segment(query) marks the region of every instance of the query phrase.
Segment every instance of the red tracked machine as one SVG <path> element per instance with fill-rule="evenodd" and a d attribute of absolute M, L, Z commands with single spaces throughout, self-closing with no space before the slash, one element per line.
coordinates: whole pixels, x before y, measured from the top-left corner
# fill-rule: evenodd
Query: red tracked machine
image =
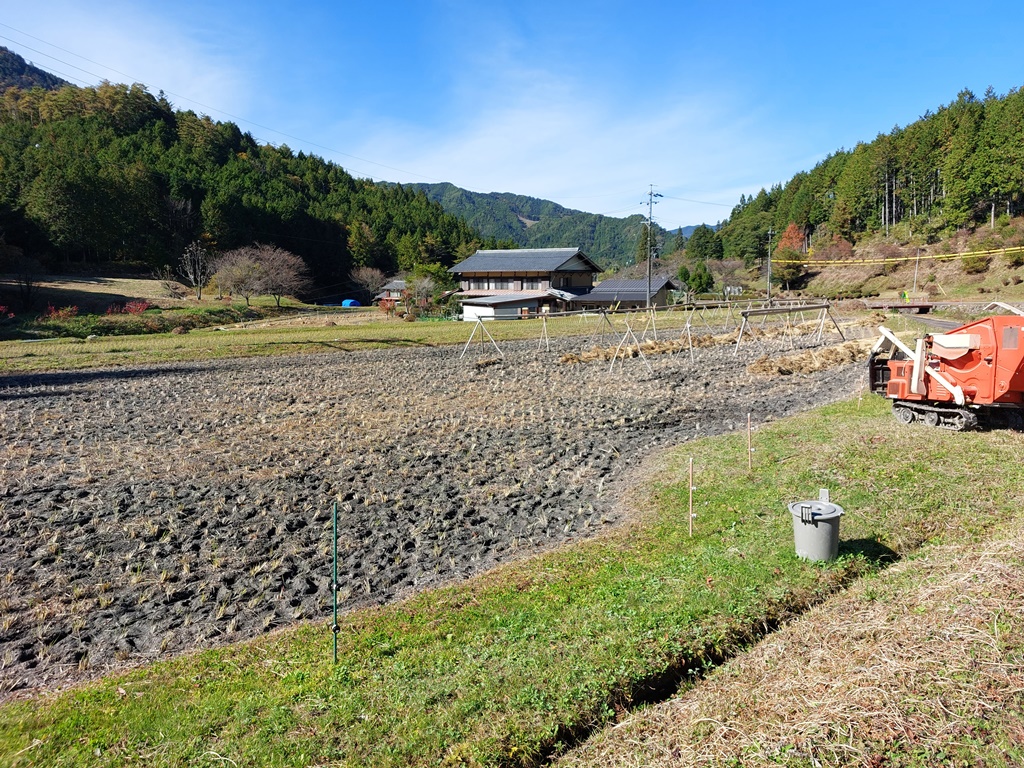
<path fill-rule="evenodd" d="M 882 336 L 872 349 L 869 359 L 869 383 L 871 391 L 893 400 L 893 413 L 903 424 L 921 420 L 926 424 L 959 431 L 973 429 L 979 426 L 1024 429 L 1024 316 L 998 315 L 976 321 L 943 334 L 929 334 L 916 341 L 915 350 L 908 347 L 891 331 L 883 326 L 879 328 Z"/>

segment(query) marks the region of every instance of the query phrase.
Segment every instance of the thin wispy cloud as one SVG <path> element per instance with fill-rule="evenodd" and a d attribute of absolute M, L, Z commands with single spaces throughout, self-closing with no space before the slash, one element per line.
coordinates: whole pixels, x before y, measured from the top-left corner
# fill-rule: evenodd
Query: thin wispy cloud
<path fill-rule="evenodd" d="M 722 220 L 739 198 L 810 169 L 827 154 L 913 120 L 969 87 L 980 95 L 990 83 L 999 93 L 1022 84 L 1011 60 L 1024 7 L 979 0 L 978 14 L 998 11 L 1000 24 L 989 27 L 986 46 L 963 49 L 957 28 L 938 15 L 872 0 L 853 6 L 794 1 L 784 26 L 763 4 L 741 4 L 727 25 L 717 8 L 700 4 L 662 2 L 643 15 L 623 0 L 596 3 L 586 9 L 531 0 L 479 3 L 462 0 L 397 0 L 388 5 L 312 0 L 286 8 L 261 0 L 112 1 L 53 0 L 44 10 L 11 4 L 0 19 L 1 42 L 42 67 L 80 83 L 141 81 L 177 106 L 235 122 L 258 139 L 325 156 L 360 176 L 392 181 L 448 181 L 476 191 L 506 191 L 554 200 L 572 208 L 621 215 L 639 211 L 649 184 L 665 195 L 654 212 L 665 227 Z M 845 30 L 847 49 L 836 45 L 837 33 Z"/>
<path fill-rule="evenodd" d="M 522 92 L 501 107 L 493 99 L 486 108 L 467 113 L 449 129 L 431 132 L 412 125 L 394 125 L 374 131 L 355 153 L 365 157 L 387 156 L 395 159 L 395 165 L 415 172 L 397 180 L 412 182 L 441 178 L 471 190 L 513 192 L 551 199 L 570 207 L 601 212 L 638 213 L 649 183 L 672 195 L 719 204 L 705 205 L 675 199 L 660 202 L 656 215 L 667 227 L 722 219 L 740 195 L 732 193 L 742 179 L 750 179 L 750 172 L 770 163 L 771 141 L 760 140 L 749 116 L 727 113 L 699 98 L 646 111 L 617 111 L 613 102 L 587 101 L 571 89 L 549 85 Z M 583 203 L 599 199 L 598 206 Z M 741 187 L 746 194 L 757 190 Z"/>

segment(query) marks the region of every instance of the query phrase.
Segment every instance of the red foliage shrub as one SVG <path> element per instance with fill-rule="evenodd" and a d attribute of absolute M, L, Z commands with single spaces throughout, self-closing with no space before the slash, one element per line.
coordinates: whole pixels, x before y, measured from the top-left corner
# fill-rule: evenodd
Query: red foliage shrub
<path fill-rule="evenodd" d="M 78 313 L 78 306 L 69 306 L 58 309 L 52 305 L 48 305 L 46 310 L 42 315 L 43 319 L 66 320 L 76 317 Z"/>
<path fill-rule="evenodd" d="M 140 315 L 154 306 L 145 300 L 135 300 L 125 303 L 114 303 L 108 306 L 106 312 L 107 316 L 123 314 Z"/>

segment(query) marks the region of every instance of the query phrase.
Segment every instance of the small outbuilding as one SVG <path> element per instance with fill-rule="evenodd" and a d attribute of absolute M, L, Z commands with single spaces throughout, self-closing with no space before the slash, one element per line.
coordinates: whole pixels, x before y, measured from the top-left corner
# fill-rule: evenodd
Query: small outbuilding
<path fill-rule="evenodd" d="M 680 288 L 670 277 L 652 277 L 649 294 L 647 279 L 619 280 L 614 279 L 602 281 L 589 292 L 576 297 L 571 303 L 574 309 L 598 308 L 642 308 L 648 306 L 665 306 L 671 303 L 671 292 Z"/>
<path fill-rule="evenodd" d="M 461 300 L 463 320 L 468 321 L 510 319 L 522 318 L 538 312 L 541 307 L 541 297 L 534 293 L 511 293 L 499 295 L 468 297 Z"/>

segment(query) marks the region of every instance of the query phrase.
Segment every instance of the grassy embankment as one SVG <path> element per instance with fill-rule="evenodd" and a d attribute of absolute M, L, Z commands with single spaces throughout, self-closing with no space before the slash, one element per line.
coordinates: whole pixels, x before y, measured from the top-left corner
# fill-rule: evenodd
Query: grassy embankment
<path fill-rule="evenodd" d="M 338 665 L 332 664 L 328 619 L 244 644 L 174 659 L 67 692 L 0 707 L 0 762 L 11 765 L 439 765 L 532 765 L 675 681 L 698 680 L 702 669 L 736 652 L 777 621 L 803 609 L 853 579 L 885 567 L 888 551 L 907 557 L 928 543 L 971 541 L 1024 507 L 1024 474 L 1020 436 L 1004 432 L 962 434 L 896 425 L 884 400 L 866 397 L 765 426 L 755 433 L 754 472 L 748 473 L 745 435 L 702 440 L 673 451 L 632 498 L 640 511 L 634 524 L 605 536 L 503 567 L 462 584 L 423 593 L 397 605 L 352 613 L 341 620 Z M 819 487 L 828 487 L 845 509 L 840 560 L 828 565 L 807 564 L 793 555 L 791 522 L 783 502 L 815 496 Z M 694 457 L 697 513 L 693 538 L 687 534 L 688 458 Z"/>
<path fill-rule="evenodd" d="M 253 357 L 327 351 L 350 351 L 360 349 L 450 345 L 465 345 L 474 329 L 474 323 L 409 321 L 384 317 L 378 310 L 328 310 L 307 312 L 301 315 L 196 329 L 184 334 L 162 333 L 90 338 L 57 338 L 40 341 L 0 341 L 0 373 L 51 371 L 238 357 Z M 602 333 L 606 344 L 614 334 L 623 335 L 627 317 L 640 336 L 647 321 L 624 315 L 612 315 L 613 331 L 597 316 L 558 317 L 547 320 L 548 337 Z M 544 329 L 540 320 L 487 322 L 487 329 L 499 343 L 508 340 L 531 340 L 540 343 Z M 657 328 L 675 334 L 686 324 L 687 312 L 665 311 L 658 314 Z M 478 330 L 467 355 L 492 357 L 498 353 Z M 709 311 L 708 322 L 717 322 Z M 727 319 L 719 310 L 720 320 Z"/>

